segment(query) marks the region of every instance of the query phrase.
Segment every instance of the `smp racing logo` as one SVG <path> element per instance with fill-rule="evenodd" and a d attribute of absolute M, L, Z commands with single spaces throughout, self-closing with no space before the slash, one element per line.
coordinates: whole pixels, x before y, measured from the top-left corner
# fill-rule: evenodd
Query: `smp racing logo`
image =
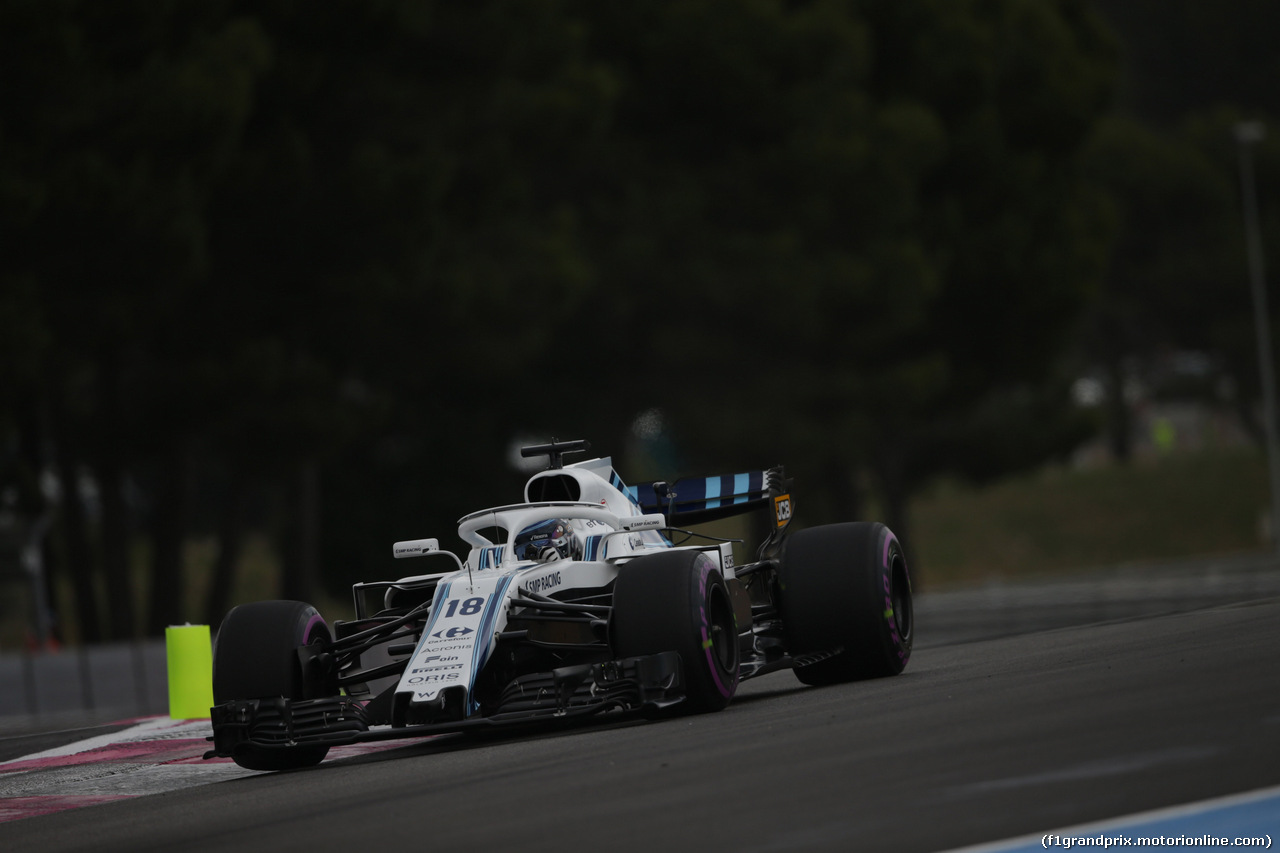
<path fill-rule="evenodd" d="M 558 587 L 562 584 L 562 579 L 561 572 L 557 570 L 542 576 L 530 579 L 527 583 L 524 588 L 527 592 L 535 594 Z"/>

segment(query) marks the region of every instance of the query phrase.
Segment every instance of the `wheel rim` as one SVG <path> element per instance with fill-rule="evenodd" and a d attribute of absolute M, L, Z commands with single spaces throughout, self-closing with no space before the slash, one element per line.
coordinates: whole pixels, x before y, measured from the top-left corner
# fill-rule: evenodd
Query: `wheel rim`
<path fill-rule="evenodd" d="M 896 555 L 892 561 L 891 598 L 895 625 L 899 635 L 904 641 L 910 637 L 912 626 L 912 602 L 909 579 L 906 572 L 905 564 L 900 555 Z"/>
<path fill-rule="evenodd" d="M 738 664 L 738 654 L 736 630 L 736 623 L 731 605 L 727 595 L 722 587 L 717 586 L 713 591 L 709 605 L 709 636 L 714 660 L 723 673 L 734 673 Z"/>

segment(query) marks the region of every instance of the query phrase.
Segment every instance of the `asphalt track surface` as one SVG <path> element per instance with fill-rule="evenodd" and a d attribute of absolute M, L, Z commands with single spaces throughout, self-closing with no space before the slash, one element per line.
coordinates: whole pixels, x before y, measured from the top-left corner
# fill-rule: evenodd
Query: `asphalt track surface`
<path fill-rule="evenodd" d="M 248 776 L 0 824 L 0 851 L 459 849 L 792 851 L 811 850 L 939 851 L 1280 785 L 1280 599 L 1269 599 L 986 640 L 918 648 L 904 676 L 820 689 L 803 687 L 786 671 L 743 684 L 733 704 L 722 713 L 657 722 L 632 721 L 492 741 L 446 736 L 377 753 L 327 761 L 313 770 Z"/>

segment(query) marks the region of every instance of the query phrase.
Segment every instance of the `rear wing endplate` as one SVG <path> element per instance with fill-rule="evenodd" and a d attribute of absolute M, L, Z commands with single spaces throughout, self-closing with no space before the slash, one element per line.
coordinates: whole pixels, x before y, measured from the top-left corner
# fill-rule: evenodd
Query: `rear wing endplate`
<path fill-rule="evenodd" d="M 697 478 L 684 478 L 673 484 L 659 482 L 623 487 L 627 494 L 647 513 L 662 513 L 671 526 L 694 525 L 767 508 L 773 516 L 775 530 L 779 531 L 786 527 L 792 515 L 792 503 L 788 483 L 781 466 L 761 471 Z"/>

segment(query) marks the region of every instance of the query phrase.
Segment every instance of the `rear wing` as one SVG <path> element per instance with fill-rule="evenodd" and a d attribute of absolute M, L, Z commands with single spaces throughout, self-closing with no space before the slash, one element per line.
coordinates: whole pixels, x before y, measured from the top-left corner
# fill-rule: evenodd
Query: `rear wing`
<path fill-rule="evenodd" d="M 772 512 L 775 530 L 779 531 L 786 527 L 792 515 L 792 503 L 789 491 L 790 484 L 780 466 L 768 470 L 699 478 L 684 478 L 671 485 L 661 481 L 622 488 L 645 513 L 662 513 L 670 526 L 694 525 L 763 509 Z"/>

